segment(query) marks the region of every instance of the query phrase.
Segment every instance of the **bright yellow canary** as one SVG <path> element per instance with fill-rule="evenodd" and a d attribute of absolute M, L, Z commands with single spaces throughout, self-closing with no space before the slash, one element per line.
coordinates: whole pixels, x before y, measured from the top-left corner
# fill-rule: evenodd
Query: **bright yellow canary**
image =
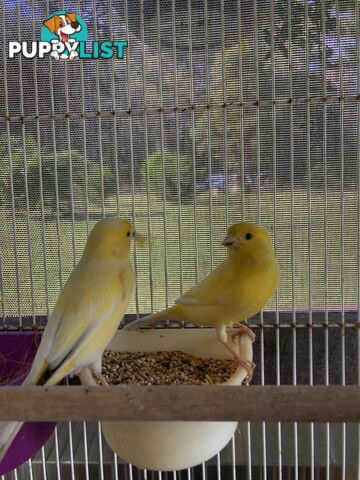
<path fill-rule="evenodd" d="M 269 233 L 263 228 L 253 223 L 238 223 L 229 227 L 227 235 L 222 243 L 228 250 L 227 258 L 205 278 L 179 298 L 174 306 L 154 314 L 142 318 L 126 326 L 125 329 L 134 329 L 148 324 L 157 320 L 179 320 L 205 326 L 215 326 L 217 335 L 220 341 L 233 354 L 236 366 L 243 366 L 248 372 L 248 378 L 250 382 L 255 365 L 240 358 L 228 341 L 226 327 L 232 324 L 236 324 L 254 315 L 259 312 L 276 290 L 279 278 L 279 269 Z M 254 342 L 255 336 L 249 328 L 242 325 L 235 335 L 247 333 Z"/>
<path fill-rule="evenodd" d="M 130 258 L 131 239 L 135 238 L 141 244 L 145 238 L 134 231 L 132 224 L 128 221 L 116 218 L 106 218 L 99 221 L 91 231 L 82 256 L 78 264 L 71 274 L 60 294 L 54 309 L 49 319 L 31 369 L 22 385 L 35 385 L 39 384 L 54 385 L 67 376 L 79 373 L 83 368 L 88 368 L 101 379 L 101 361 L 103 352 L 115 333 L 125 313 L 134 286 L 134 273 Z M 13 439 L 21 426 L 21 422 L 0 422 L 0 459 L 4 456 Z"/>

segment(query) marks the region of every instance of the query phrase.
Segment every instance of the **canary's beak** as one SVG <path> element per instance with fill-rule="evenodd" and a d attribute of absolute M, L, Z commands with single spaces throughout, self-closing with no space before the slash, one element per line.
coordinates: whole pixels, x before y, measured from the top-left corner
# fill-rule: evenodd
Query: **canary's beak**
<path fill-rule="evenodd" d="M 144 247 L 146 242 L 147 242 L 147 238 L 139 233 L 137 232 L 133 232 L 133 236 L 137 244 L 142 248 Z"/>
<path fill-rule="evenodd" d="M 239 241 L 236 236 L 232 235 L 227 235 L 224 240 L 223 239 L 222 245 L 226 247 L 230 247 L 237 248 L 239 245 Z"/>

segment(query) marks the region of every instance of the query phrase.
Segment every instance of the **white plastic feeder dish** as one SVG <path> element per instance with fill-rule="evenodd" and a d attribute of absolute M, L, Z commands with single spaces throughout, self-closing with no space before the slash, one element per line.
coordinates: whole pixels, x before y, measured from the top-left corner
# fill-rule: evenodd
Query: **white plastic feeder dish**
<path fill-rule="evenodd" d="M 237 422 L 200 421 L 196 422 L 166 421 L 103 421 L 101 423 L 104 436 L 109 446 L 119 457 L 141 469 L 164 471 L 186 469 L 202 463 L 211 458 L 224 448 L 231 439 L 237 427 Z M 204 358 L 228 359 L 232 357 L 217 339 L 214 329 L 209 328 L 195 329 L 149 329 L 138 331 L 118 331 L 108 348 L 113 351 L 134 352 L 179 351 Z M 246 335 L 240 335 L 234 344 L 234 348 L 242 358 L 252 361 L 253 355 L 251 339 Z M 246 369 L 238 368 L 225 384 L 230 386 L 235 385 L 241 385 L 247 374 Z M 94 385 L 93 379 L 86 380 Z"/>

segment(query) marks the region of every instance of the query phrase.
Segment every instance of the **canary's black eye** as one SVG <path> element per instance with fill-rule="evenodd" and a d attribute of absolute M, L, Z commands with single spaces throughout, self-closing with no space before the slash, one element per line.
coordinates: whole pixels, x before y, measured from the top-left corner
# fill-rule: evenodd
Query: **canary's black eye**
<path fill-rule="evenodd" d="M 131 233 L 129 230 L 126 235 L 128 236 L 126 237 L 130 237 Z"/>
<path fill-rule="evenodd" d="M 251 233 L 247 233 L 245 236 L 246 239 L 249 240 L 251 239 L 253 235 Z"/>

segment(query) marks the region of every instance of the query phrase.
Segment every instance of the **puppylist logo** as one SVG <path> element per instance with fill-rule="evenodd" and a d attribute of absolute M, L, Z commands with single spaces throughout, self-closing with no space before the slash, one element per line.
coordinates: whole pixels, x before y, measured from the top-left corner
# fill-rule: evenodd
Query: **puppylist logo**
<path fill-rule="evenodd" d="M 13 58 L 17 55 L 22 55 L 26 58 L 44 58 L 49 55 L 56 60 L 63 59 L 73 60 L 77 57 L 82 60 L 89 59 L 109 59 L 113 57 L 120 59 L 124 57 L 125 49 L 128 45 L 128 41 L 106 41 L 102 42 L 96 41 L 92 42 L 91 48 L 87 49 L 88 32 L 86 24 L 80 16 L 76 13 L 65 11 L 59 11 L 54 13 L 45 20 L 41 29 L 40 37 L 41 41 L 24 42 L 10 41 L 8 47 L 8 52 L 9 58 Z"/>

